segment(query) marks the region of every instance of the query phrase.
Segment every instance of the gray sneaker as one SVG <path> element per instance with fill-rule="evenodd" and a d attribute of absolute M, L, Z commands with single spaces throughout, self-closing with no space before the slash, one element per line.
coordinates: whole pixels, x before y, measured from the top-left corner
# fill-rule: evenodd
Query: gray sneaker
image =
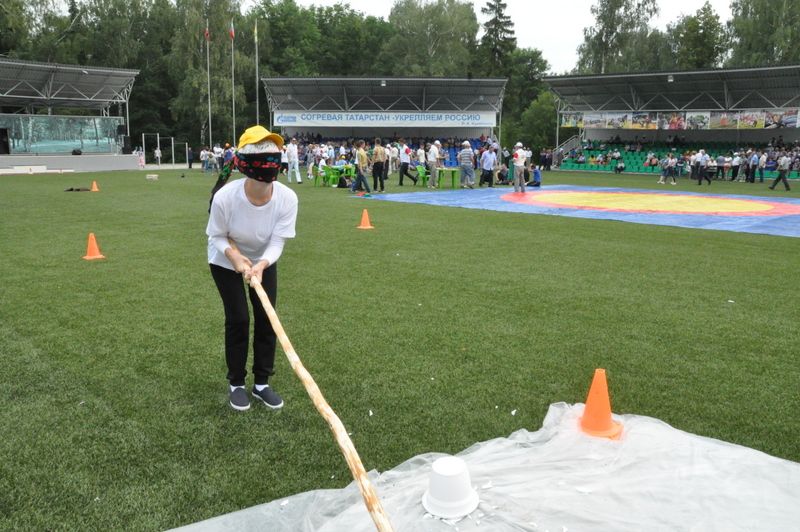
<path fill-rule="evenodd" d="M 268 407 L 272 409 L 279 409 L 283 407 L 284 403 L 280 395 L 276 392 L 268 385 L 260 391 L 257 391 L 254 385 L 252 392 L 254 397 L 260 400 Z"/>
<path fill-rule="evenodd" d="M 250 403 L 249 398 L 244 387 L 235 387 L 229 394 L 229 400 L 230 406 L 234 409 L 238 411 L 244 411 L 250 409 Z"/>

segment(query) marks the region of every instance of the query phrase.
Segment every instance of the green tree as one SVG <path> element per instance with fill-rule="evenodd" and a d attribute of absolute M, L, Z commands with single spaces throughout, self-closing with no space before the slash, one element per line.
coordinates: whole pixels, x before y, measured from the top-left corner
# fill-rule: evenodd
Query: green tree
<path fill-rule="evenodd" d="M 439 0 L 429 3 L 424 3 L 419 0 L 399 0 L 394 4 L 388 20 L 397 32 L 386 42 L 381 52 L 380 60 L 391 67 L 391 74 L 399 76 L 427 76 L 464 77 L 468 75 L 476 43 L 478 24 L 476 16 L 471 4 L 457 0 Z"/>
<path fill-rule="evenodd" d="M 264 75 L 293 76 L 313 76 L 318 74 L 317 57 L 322 47 L 319 28 L 313 23 L 315 18 L 313 9 L 308 9 L 298 6 L 294 0 L 263 0 L 253 10 L 252 14 L 259 19 L 259 58 Z"/>
<path fill-rule="evenodd" d="M 519 116 L 537 96 L 544 86 L 542 78 L 549 68 L 549 64 L 538 49 L 514 49 L 508 61 L 509 68 L 508 80 L 504 97 L 504 120 L 508 119 L 512 121 L 518 118 Z"/>
<path fill-rule="evenodd" d="M 240 19 L 234 49 L 237 68 L 235 88 L 231 86 L 231 40 L 228 34 L 231 19 L 237 27 L 238 6 L 234 0 L 178 0 L 176 17 L 170 22 L 172 31 L 169 61 L 169 71 L 176 85 L 173 96 L 165 95 L 172 118 L 178 131 L 193 131 L 189 139 L 200 139 L 202 130 L 203 141 L 208 144 L 208 101 L 205 30 L 208 19 L 212 123 L 213 141 L 222 143 L 234 141 L 237 133 L 232 131 L 232 91 L 236 90 L 237 110 L 237 129 L 241 130 L 248 121 L 244 86 L 254 84 L 253 76 L 246 76 L 241 69 L 248 69 L 252 60 L 246 52 L 239 49 L 246 47 L 249 40 L 243 37 L 247 32 Z"/>
<path fill-rule="evenodd" d="M 776 65 L 795 64 L 800 62 L 800 0 L 733 0 L 731 4 L 732 20 L 727 24 L 731 39 L 730 57 L 726 66 L 737 67 L 752 67 Z"/>
<path fill-rule="evenodd" d="M 90 64 L 102 66 L 113 66 L 119 68 L 139 68 L 142 47 L 152 31 L 145 22 L 147 15 L 152 8 L 153 0 L 90 0 L 86 5 L 86 17 L 87 29 L 91 38 L 86 44 L 91 54 Z"/>
<path fill-rule="evenodd" d="M 340 76 L 344 74 L 354 76 L 362 76 L 388 73 L 389 66 L 381 63 L 379 56 L 382 45 L 395 34 L 391 24 L 385 20 L 373 17 L 365 17 L 348 6 L 338 5 L 317 8 L 315 12 L 315 21 L 319 31 L 322 45 L 315 55 L 317 69 L 321 75 Z"/>
<path fill-rule="evenodd" d="M 557 118 L 557 109 L 554 95 L 549 91 L 542 91 L 534 101 L 525 110 L 522 114 L 520 122 L 520 141 L 531 148 L 534 154 L 534 160 L 538 160 L 535 155 L 545 149 L 554 147 Z"/>
<path fill-rule="evenodd" d="M 727 38 L 725 29 L 718 15 L 707 1 L 694 15 L 681 17 L 677 23 L 668 30 L 674 43 L 676 67 L 683 70 L 710 68 L 718 67 L 727 48 Z"/>
<path fill-rule="evenodd" d="M 30 58 L 38 61 L 74 64 L 86 64 L 88 57 L 86 51 L 88 37 L 84 21 L 85 13 L 83 7 L 70 0 L 67 14 L 63 14 L 54 9 L 48 9 L 42 13 L 31 43 L 29 54 Z"/>
<path fill-rule="evenodd" d="M 656 71 L 676 69 L 676 65 L 672 42 L 668 33 L 649 28 L 644 28 L 631 33 L 625 41 L 625 45 L 620 54 L 622 60 L 627 66 L 626 71 L 633 72 Z"/>
<path fill-rule="evenodd" d="M 595 19 L 595 25 L 584 29 L 584 42 L 578 48 L 578 61 L 577 70 L 581 73 L 591 73 L 595 74 L 628 71 L 623 52 L 632 36 L 638 32 L 646 29 L 649 21 L 658 11 L 656 0 L 599 0 L 591 8 L 591 12 Z"/>
<path fill-rule="evenodd" d="M 30 34 L 28 21 L 31 14 L 27 7 L 29 3 L 23 0 L 3 0 L 0 4 L 0 56 L 17 57 L 24 53 L 29 45 Z"/>
<path fill-rule="evenodd" d="M 479 46 L 475 71 L 484 76 L 506 76 L 508 61 L 511 55 L 516 48 L 516 40 L 512 23 L 510 17 L 505 14 L 507 4 L 500 0 L 488 0 L 485 6 L 481 8 L 481 13 L 490 17 L 483 25 L 484 31 Z"/>

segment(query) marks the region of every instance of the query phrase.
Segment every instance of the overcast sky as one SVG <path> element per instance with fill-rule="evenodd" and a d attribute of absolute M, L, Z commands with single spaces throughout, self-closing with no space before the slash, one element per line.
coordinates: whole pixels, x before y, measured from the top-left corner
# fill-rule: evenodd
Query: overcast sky
<path fill-rule="evenodd" d="M 507 0 L 507 14 L 512 17 L 519 46 L 541 50 L 553 73 L 561 74 L 570 71 L 575 65 L 577 58 L 576 50 L 583 40 L 582 29 L 593 23 L 590 9 L 595 0 L 547 0 L 543 1 L 519 0 Z M 349 4 L 354 10 L 387 19 L 393 2 L 389 0 L 297 0 L 300 5 L 332 5 L 340 3 Z M 653 24 L 661 29 L 665 29 L 668 23 L 676 19 L 682 14 L 693 14 L 702 6 L 703 0 L 659 0 L 661 12 Z M 730 18 L 730 0 L 709 0 L 713 8 L 720 16 L 723 23 Z M 473 0 L 479 22 L 483 22 L 483 16 L 480 12 L 480 7 L 486 4 L 486 0 Z"/>

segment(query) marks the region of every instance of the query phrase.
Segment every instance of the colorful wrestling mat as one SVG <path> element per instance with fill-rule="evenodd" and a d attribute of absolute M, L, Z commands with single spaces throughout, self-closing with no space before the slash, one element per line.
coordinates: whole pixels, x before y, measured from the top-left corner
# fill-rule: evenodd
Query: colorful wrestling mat
<path fill-rule="evenodd" d="M 528 188 L 525 194 L 514 193 L 510 188 L 501 188 L 407 193 L 373 196 L 377 200 L 513 212 L 623 221 L 635 223 L 800 237 L 800 199 L 714 194 L 707 192 L 694 192 L 671 190 L 660 191 L 636 189 L 555 185 L 536 189 Z"/>

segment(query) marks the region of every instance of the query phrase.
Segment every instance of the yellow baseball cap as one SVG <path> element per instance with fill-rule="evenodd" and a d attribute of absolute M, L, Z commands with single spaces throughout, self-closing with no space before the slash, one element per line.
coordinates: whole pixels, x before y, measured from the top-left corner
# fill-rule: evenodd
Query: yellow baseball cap
<path fill-rule="evenodd" d="M 262 126 L 258 125 L 247 128 L 240 137 L 237 147 L 239 149 L 248 144 L 255 144 L 267 140 L 271 140 L 281 149 L 284 144 L 284 139 L 279 134 L 270 132 Z"/>

